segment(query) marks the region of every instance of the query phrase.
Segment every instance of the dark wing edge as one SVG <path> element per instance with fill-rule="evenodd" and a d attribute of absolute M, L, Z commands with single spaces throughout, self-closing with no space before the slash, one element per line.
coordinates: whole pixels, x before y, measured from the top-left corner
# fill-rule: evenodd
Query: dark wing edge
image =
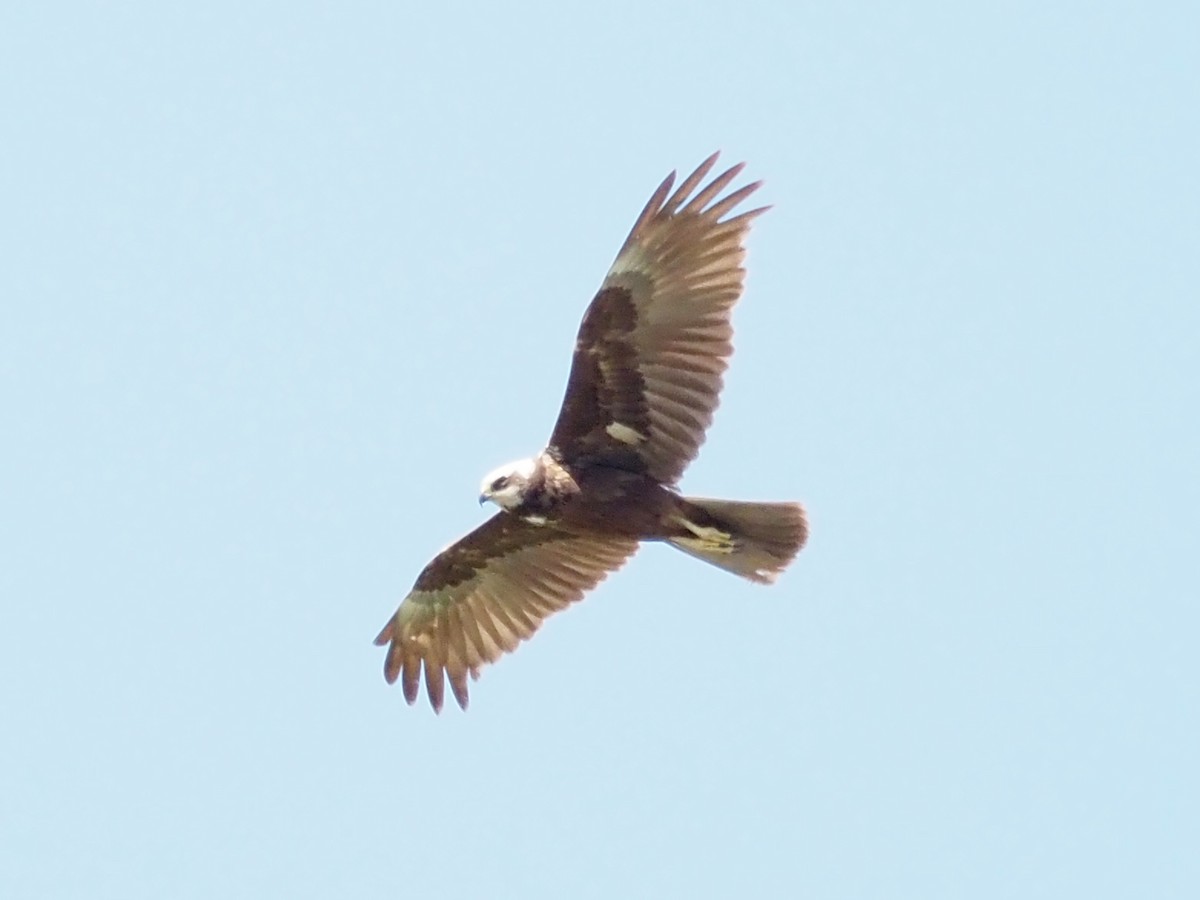
<path fill-rule="evenodd" d="M 731 309 L 742 293 L 744 240 L 752 220 L 769 208 L 765 206 L 722 219 L 760 187 L 759 181 L 719 196 L 744 169 L 744 164 L 733 165 L 691 196 L 715 165 L 719 154 L 711 155 L 673 191 L 675 172 L 662 181 L 640 214 L 581 323 L 562 407 L 550 439 L 550 447 L 563 462 L 594 461 L 651 474 L 663 484 L 673 484 L 698 452 L 715 411 L 732 347 Z"/>
<path fill-rule="evenodd" d="M 406 701 L 411 705 L 417 700 L 422 670 L 430 703 L 437 713 L 442 709 L 446 679 L 459 706 L 465 710 L 469 702 L 467 676 L 477 680 L 482 667 L 515 650 L 521 642 L 529 639 L 549 616 L 575 602 L 629 558 L 638 547 L 635 539 L 575 536 L 548 526 L 535 526 L 502 511 L 439 554 L 420 574 L 413 588 L 375 640 L 375 645 L 388 645 L 383 671 L 388 684 L 400 680 Z"/>

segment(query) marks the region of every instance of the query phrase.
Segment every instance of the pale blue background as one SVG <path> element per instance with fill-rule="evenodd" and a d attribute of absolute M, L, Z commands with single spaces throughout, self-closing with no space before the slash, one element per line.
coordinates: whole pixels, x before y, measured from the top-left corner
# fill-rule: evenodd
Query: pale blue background
<path fill-rule="evenodd" d="M 1200 212 L 1200 16 L 1194 3 L 814 4 L 198 5 L 9 3 L 0 14 L 0 379 L 0 613 L 0 896 L 16 898 L 411 897 L 1200 897 L 1200 552 Z M 655 546 L 476 684 L 470 714 L 406 707 L 371 641 L 431 554 L 481 520 L 474 494 L 484 471 L 542 447 L 558 407 L 577 320 L 643 202 L 668 169 L 691 167 L 716 147 L 744 160 L 775 209 L 756 224 L 725 403 L 685 489 L 723 497 L 804 499 L 814 524 L 811 544 L 776 588 L 761 590 Z"/>

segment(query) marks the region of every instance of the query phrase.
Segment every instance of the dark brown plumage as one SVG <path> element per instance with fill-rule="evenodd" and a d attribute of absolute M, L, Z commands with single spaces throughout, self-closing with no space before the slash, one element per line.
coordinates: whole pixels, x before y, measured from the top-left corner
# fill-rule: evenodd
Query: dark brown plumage
<path fill-rule="evenodd" d="M 728 571 L 757 582 L 772 582 L 802 547 L 808 532 L 802 508 L 796 503 L 749 503 L 680 497 L 673 487 L 699 449 L 716 408 L 731 347 L 730 311 L 742 292 L 745 233 L 764 207 L 722 219 L 759 187 L 758 181 L 717 199 L 743 168 L 735 165 L 697 191 L 718 157 L 714 153 L 672 193 L 673 173 L 659 186 L 643 210 L 581 322 L 563 404 L 548 445 L 540 455 L 487 476 L 480 496 L 501 506 L 501 512 L 436 556 L 375 642 L 388 645 L 384 677 L 400 681 L 409 704 L 416 700 L 422 670 L 432 707 L 441 710 L 446 678 L 460 707 L 468 706 L 467 678 L 529 638 L 545 618 L 577 600 L 630 557 L 642 540 L 661 540 Z"/>

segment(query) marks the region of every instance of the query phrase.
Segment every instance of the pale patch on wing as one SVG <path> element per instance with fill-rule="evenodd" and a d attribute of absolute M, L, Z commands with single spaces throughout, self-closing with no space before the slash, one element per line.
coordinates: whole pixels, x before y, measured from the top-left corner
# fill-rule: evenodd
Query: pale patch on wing
<path fill-rule="evenodd" d="M 631 427 L 619 422 L 613 422 L 608 425 L 605 430 L 610 436 L 619 442 L 633 446 L 644 442 L 648 439 L 644 434 Z"/>
<path fill-rule="evenodd" d="M 653 263 L 638 245 L 627 245 L 625 249 L 617 258 L 612 265 L 608 273 L 609 278 L 620 275 L 636 274 L 649 275 L 653 272 Z"/>

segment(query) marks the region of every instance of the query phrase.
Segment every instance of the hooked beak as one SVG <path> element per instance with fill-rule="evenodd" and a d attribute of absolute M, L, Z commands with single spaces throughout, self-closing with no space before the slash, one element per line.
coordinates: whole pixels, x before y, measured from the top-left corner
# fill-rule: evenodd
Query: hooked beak
<path fill-rule="evenodd" d="M 478 498 L 479 505 L 481 506 L 490 499 L 490 495 L 485 492 L 480 494 Z"/>

